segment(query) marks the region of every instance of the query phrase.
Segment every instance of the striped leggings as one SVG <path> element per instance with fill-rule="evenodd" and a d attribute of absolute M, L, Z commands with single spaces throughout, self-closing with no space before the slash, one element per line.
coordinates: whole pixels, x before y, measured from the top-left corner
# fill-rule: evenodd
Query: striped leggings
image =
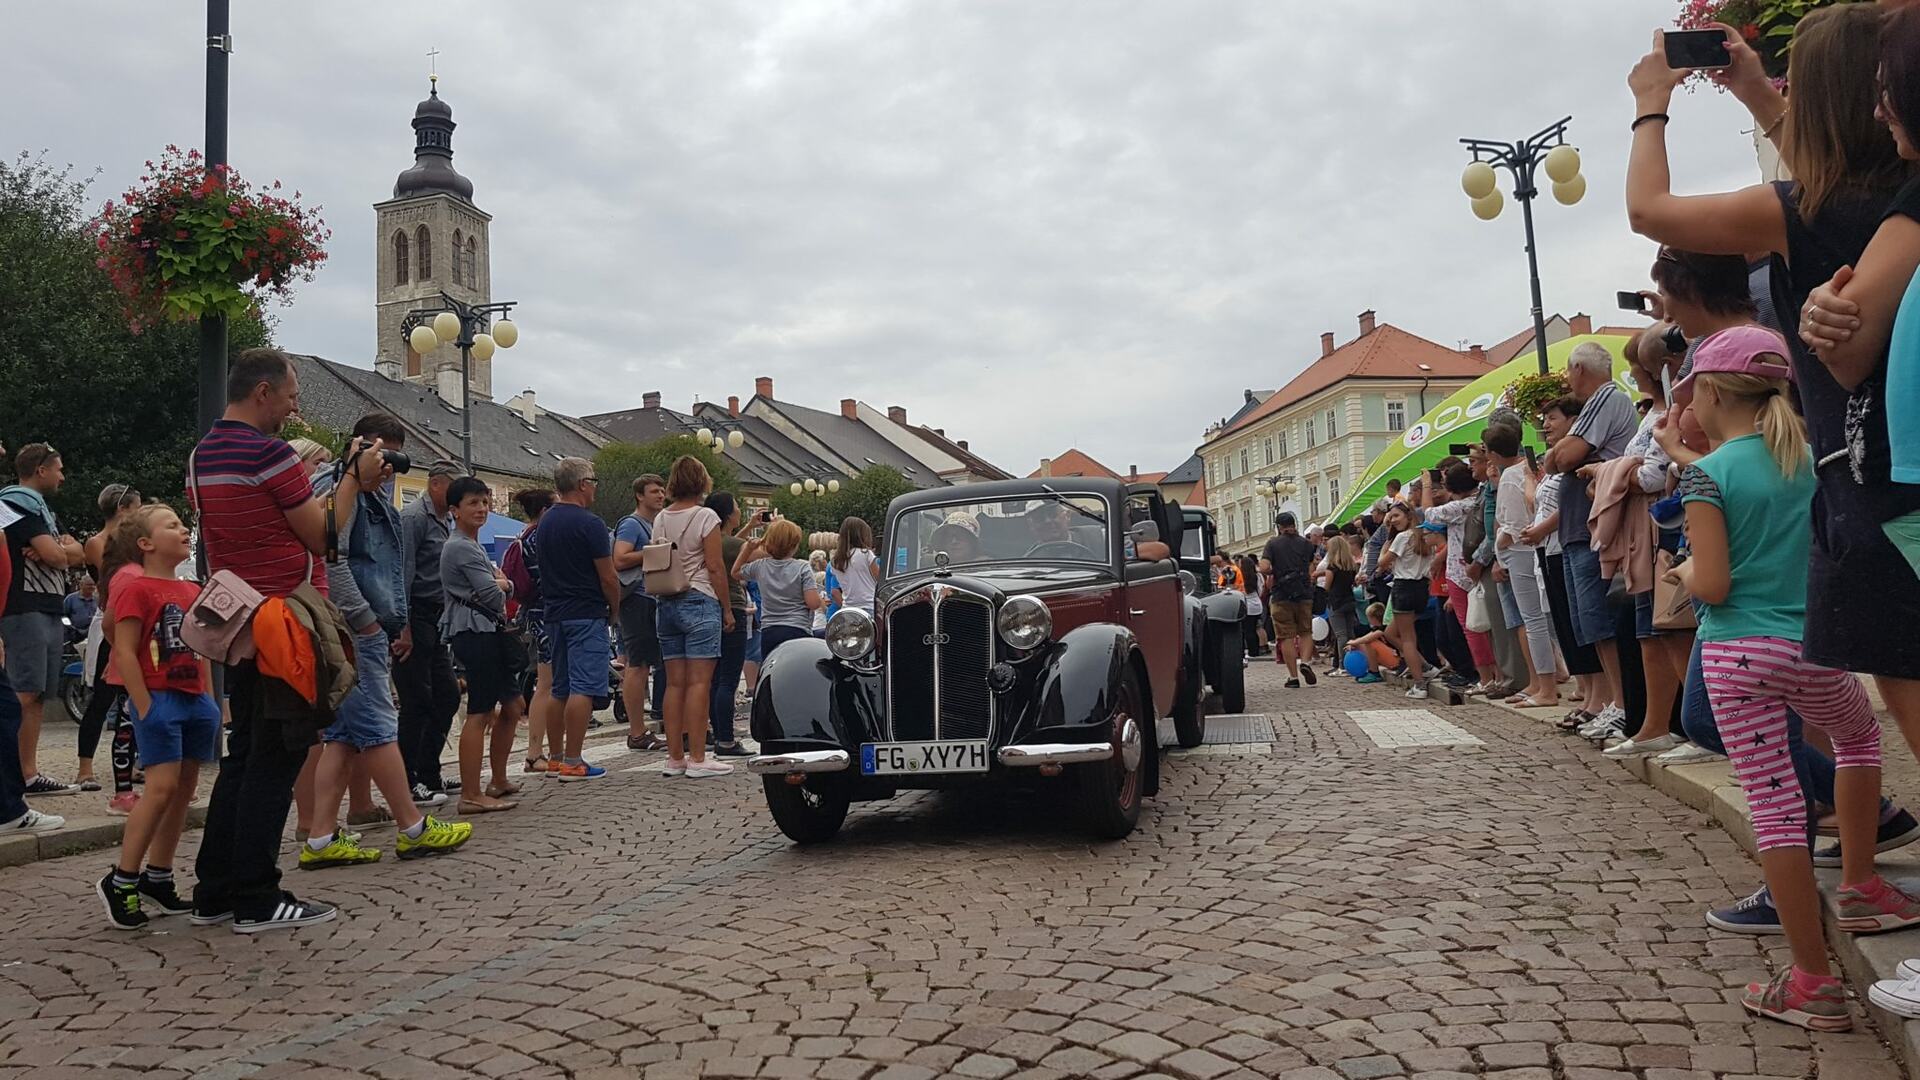
<path fill-rule="evenodd" d="M 1836 768 L 1877 768 L 1881 766 L 1880 727 L 1863 689 L 1854 675 L 1803 661 L 1800 642 L 1770 637 L 1752 637 L 1702 644 L 1704 683 L 1721 735 L 1749 805 L 1753 829 L 1760 850 L 1807 846 L 1806 802 L 1789 754 L 1787 711 L 1790 705 L 1806 722 L 1825 728 L 1833 742 Z"/>

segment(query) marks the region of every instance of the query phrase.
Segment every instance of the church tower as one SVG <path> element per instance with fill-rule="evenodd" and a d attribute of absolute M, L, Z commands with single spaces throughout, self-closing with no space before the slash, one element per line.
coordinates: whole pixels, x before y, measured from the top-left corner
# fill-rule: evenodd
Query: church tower
<path fill-rule="evenodd" d="M 411 124 L 416 134 L 414 165 L 398 175 L 391 200 L 376 203 L 376 370 L 389 377 L 414 382 L 435 390 L 451 403 L 458 405 L 460 363 L 459 350 L 446 345 L 423 357 L 411 350 L 400 329 L 409 311 L 438 302 L 441 291 L 469 305 L 490 300 L 490 216 L 473 204 L 473 184 L 453 168 L 451 139 L 455 126 L 451 108 L 437 96 L 437 77 L 433 78 L 429 97 L 418 104 Z M 476 398 L 491 399 L 491 362 L 473 358 L 470 389 Z"/>

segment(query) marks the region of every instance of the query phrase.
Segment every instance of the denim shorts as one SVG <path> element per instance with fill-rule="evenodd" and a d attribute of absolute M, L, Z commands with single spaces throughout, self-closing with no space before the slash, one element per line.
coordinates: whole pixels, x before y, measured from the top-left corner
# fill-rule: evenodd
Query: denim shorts
<path fill-rule="evenodd" d="M 763 658 L 763 630 L 756 620 L 753 629 L 747 638 L 746 649 L 743 662 L 752 663 L 761 663 Z"/>
<path fill-rule="evenodd" d="M 720 604 L 715 598 L 697 590 L 690 590 L 680 596 L 657 601 L 656 617 L 661 656 L 664 661 L 683 660 L 717 660 L 722 652 L 723 618 Z"/>
<path fill-rule="evenodd" d="M 221 710 L 210 693 L 195 695 L 173 690 L 153 692 L 149 713 L 143 716 L 129 703 L 128 708 L 141 764 L 149 766 L 167 764 L 189 759 L 204 763 L 215 761 L 222 718 Z"/>
<path fill-rule="evenodd" d="M 334 723 L 322 732 L 321 741 L 345 743 L 360 752 L 398 741 L 398 715 L 393 698 L 390 643 L 385 630 L 376 627 L 371 633 L 355 636 L 356 684 L 339 706 Z"/>
<path fill-rule="evenodd" d="M 599 618 L 549 622 L 546 628 L 552 644 L 552 696 L 563 699 L 572 695 L 605 697 L 609 689 L 612 654 L 607 619 Z"/>
<path fill-rule="evenodd" d="M 1564 573 L 1570 608 L 1569 617 L 1576 641 L 1583 646 L 1613 639 L 1615 633 L 1615 621 L 1607 602 L 1609 581 L 1601 576 L 1598 556 L 1586 542 L 1569 542 L 1564 545 Z"/>

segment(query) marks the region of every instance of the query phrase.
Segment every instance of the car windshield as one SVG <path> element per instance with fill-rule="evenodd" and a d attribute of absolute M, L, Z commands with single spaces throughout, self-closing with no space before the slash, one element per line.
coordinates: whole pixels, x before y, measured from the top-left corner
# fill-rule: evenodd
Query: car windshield
<path fill-rule="evenodd" d="M 954 502 L 916 508 L 898 515 L 887 539 L 891 552 L 890 575 L 941 565 L 936 557 L 944 555 L 947 565 L 958 566 L 1023 561 L 1109 563 L 1110 553 L 1108 510 L 1105 500 L 1096 495 L 1046 491 L 1017 499 L 988 502 Z"/>
<path fill-rule="evenodd" d="M 1183 531 L 1181 556 L 1187 558 L 1205 559 L 1208 555 L 1201 521 L 1189 518 Z"/>

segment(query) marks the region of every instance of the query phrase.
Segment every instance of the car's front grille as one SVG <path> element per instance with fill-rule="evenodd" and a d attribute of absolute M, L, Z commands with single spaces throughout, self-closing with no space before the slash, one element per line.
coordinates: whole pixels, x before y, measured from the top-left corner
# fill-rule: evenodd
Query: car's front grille
<path fill-rule="evenodd" d="M 891 609 L 888 616 L 886 647 L 890 735 L 893 740 L 980 739 L 991 737 L 993 698 L 985 680 L 995 654 L 992 609 L 989 599 L 936 584 Z"/>

